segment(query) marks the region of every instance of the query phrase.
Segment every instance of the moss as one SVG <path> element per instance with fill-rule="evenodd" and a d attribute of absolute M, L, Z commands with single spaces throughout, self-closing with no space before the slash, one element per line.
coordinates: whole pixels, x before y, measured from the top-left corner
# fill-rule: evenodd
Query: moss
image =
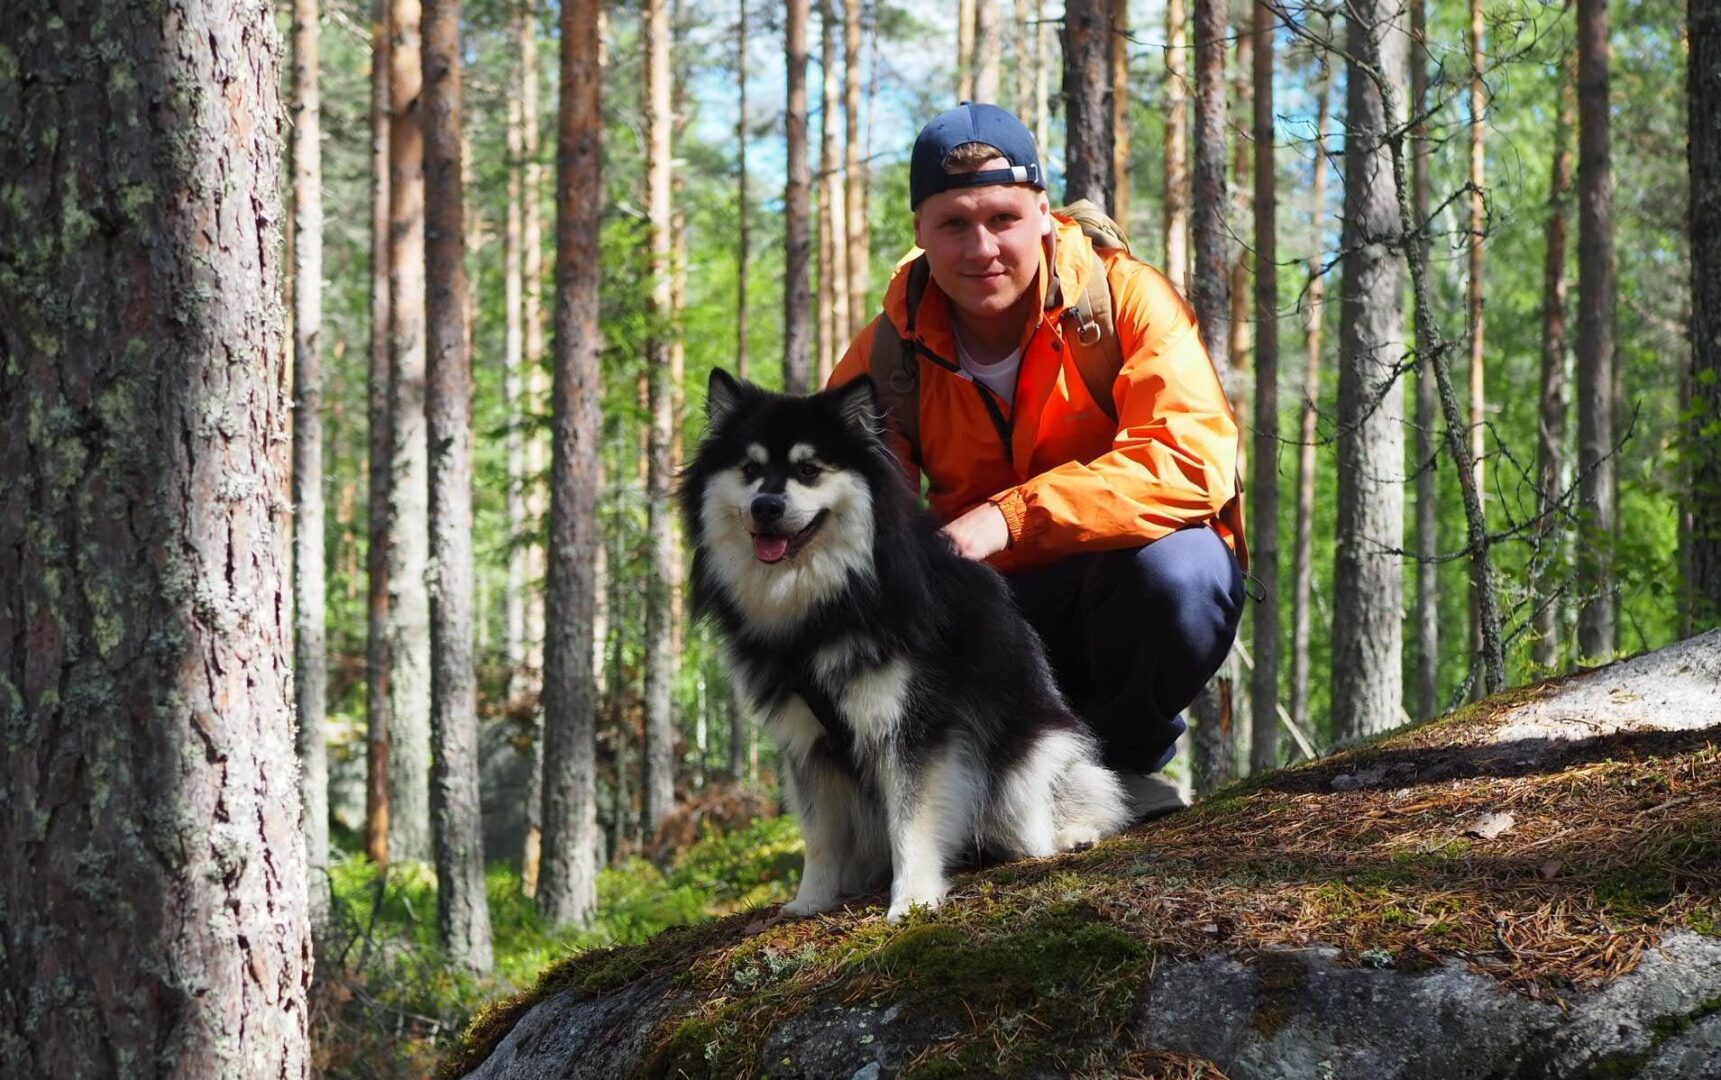
<path fill-rule="evenodd" d="M 1706 905 L 1695 908 L 1686 916 L 1686 926 L 1694 932 L 1712 937 L 1721 937 L 1721 906 L 1710 906 Z"/>
<path fill-rule="evenodd" d="M 1278 1032 L 1290 1018 L 1306 988 L 1307 974 L 1306 967 L 1300 958 L 1284 952 L 1266 952 L 1257 957 L 1252 964 L 1261 986 L 1252 1020 L 1252 1027 L 1263 1035 L 1270 1037 Z"/>

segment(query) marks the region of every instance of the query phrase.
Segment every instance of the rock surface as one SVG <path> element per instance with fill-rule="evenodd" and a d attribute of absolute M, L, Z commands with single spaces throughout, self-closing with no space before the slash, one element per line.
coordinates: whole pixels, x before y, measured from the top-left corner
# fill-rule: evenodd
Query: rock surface
<path fill-rule="evenodd" d="M 643 947 L 575 961 L 471 1033 L 466 1062 L 473 1077 L 543 1078 L 666 1075 L 887 1078 L 902 1075 L 1193 1075 L 1202 1064 L 1233 1080 L 1635 1077 L 1658 1080 L 1721 1079 L 1721 806 L 1708 805 L 1721 737 L 1721 630 L 1608 668 L 1503 697 L 1472 712 L 1327 761 L 1257 779 L 1177 819 L 1144 827 L 1081 856 L 994 868 L 960 884 L 951 906 L 905 929 L 887 928 L 873 906 L 801 923 L 739 917 Z M 1277 839 L 1251 862 L 1224 861 L 1286 816 L 1328 814 L 1376 821 L 1345 841 L 1372 854 L 1366 862 L 1346 848 L 1315 863 Z M 1466 836 L 1465 825 L 1497 804 L 1516 824 L 1494 837 Z M 1581 820 L 1600 782 L 1631 789 L 1599 822 Z M 1459 888 L 1471 876 L 1489 878 L 1498 909 L 1485 912 Z M 1206 893 L 1204 873 L 1240 883 L 1222 904 Z M 1340 906 L 1325 922 L 1312 918 L 1309 896 Z M 1200 841 L 1215 849 L 1211 862 L 1189 857 Z M 1012 914 L 1009 903 L 1031 894 L 1034 906 Z"/>

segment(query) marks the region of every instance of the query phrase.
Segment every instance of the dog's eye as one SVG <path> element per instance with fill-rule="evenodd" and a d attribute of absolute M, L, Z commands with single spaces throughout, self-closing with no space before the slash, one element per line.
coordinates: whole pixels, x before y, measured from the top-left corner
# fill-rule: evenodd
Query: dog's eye
<path fill-rule="evenodd" d="M 756 462 L 749 461 L 742 465 L 741 472 L 744 480 L 751 482 L 758 479 L 761 475 L 763 470 L 762 466 Z"/>
<path fill-rule="evenodd" d="M 817 465 L 810 462 L 802 462 L 796 467 L 795 474 L 797 479 L 803 482 L 810 482 L 816 479 L 822 471 Z"/>

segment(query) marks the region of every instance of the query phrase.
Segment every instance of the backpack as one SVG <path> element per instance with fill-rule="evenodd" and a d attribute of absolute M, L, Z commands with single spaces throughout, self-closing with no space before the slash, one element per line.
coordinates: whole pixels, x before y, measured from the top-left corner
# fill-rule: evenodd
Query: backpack
<path fill-rule="evenodd" d="M 1054 216 L 1079 226 L 1092 245 L 1092 264 L 1085 293 L 1066 305 L 1062 316 L 1076 331 L 1065 338 L 1089 396 L 1115 424 L 1117 417 L 1112 388 L 1125 360 L 1117 337 L 1110 283 L 1101 251 L 1118 249 L 1131 254 L 1131 246 L 1124 229 L 1103 211 L 1085 199 L 1054 210 Z M 902 336 L 886 314 L 877 315 L 868 367 L 881 405 L 907 440 L 916 464 L 920 462 L 919 415 L 919 357 L 955 370 L 948 359 L 936 356 L 918 344 L 914 332 L 917 310 L 931 277 L 928 262 L 923 254 L 909 264 L 906 299 L 908 337 Z M 1219 515 L 1232 529 L 1239 564 L 1247 570 L 1248 552 L 1243 528 L 1245 432 L 1239 427 L 1234 499 Z M 990 395 L 981 395 L 1008 446 L 1007 425 Z M 1234 517 L 1226 518 L 1234 503 Z"/>

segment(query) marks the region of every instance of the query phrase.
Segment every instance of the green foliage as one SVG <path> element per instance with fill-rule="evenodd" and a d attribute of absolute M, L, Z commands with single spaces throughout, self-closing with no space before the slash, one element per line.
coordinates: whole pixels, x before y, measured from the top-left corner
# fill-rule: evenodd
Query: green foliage
<path fill-rule="evenodd" d="M 704 922 L 724 913 L 782 902 L 790 897 L 800 864 L 799 834 L 791 818 L 763 818 L 730 833 L 709 829 L 665 871 L 638 857 L 599 872 L 599 918 L 587 929 L 549 926 L 521 890 L 518 868 L 498 862 L 486 871 L 497 969 L 481 977 L 452 966 L 435 944 L 436 886 L 433 869 L 424 863 L 397 863 L 382 871 L 360 855 L 338 859 L 331 868 L 335 922 L 319 946 L 317 995 L 323 1022 L 315 1026 L 319 1066 L 328 1076 L 423 1076 L 436 1056 L 472 1020 L 483 1003 L 530 986 L 560 961 L 604 946 L 641 944 L 670 927 Z"/>

